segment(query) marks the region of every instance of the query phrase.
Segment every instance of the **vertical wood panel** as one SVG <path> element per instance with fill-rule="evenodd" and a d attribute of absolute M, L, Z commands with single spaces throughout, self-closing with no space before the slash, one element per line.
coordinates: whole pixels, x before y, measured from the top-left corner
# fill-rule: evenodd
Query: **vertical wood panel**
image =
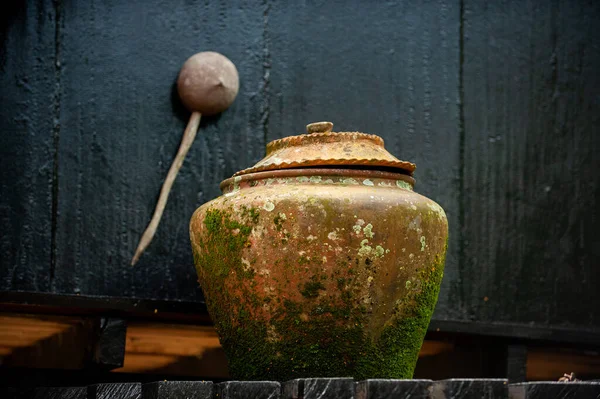
<path fill-rule="evenodd" d="M 155 0 L 149 1 L 67 2 L 63 3 L 65 24 L 61 50 L 64 75 L 62 79 L 61 132 L 59 160 L 59 201 L 56 279 L 57 292 L 186 300 L 200 299 L 188 236 L 188 221 L 196 207 L 220 194 L 218 186 L 221 180 L 260 158 L 265 147 L 260 120 L 260 104 L 256 99 L 262 80 L 262 15 L 261 8 L 228 3 L 186 3 Z M 218 51 L 229 57 L 239 68 L 241 87 L 236 103 L 221 116 L 203 120 L 199 134 L 177 178 L 160 226 L 152 243 L 135 267 L 129 266 L 129 262 L 154 209 L 160 188 L 180 141 L 189 114 L 180 103 L 174 86 L 182 63 L 194 53 L 207 50 Z"/>
<path fill-rule="evenodd" d="M 464 199 L 465 263 L 461 269 L 462 295 L 472 318 L 483 321 L 501 321 L 598 326 L 600 270 L 597 265 L 600 254 L 600 236 L 596 233 L 600 222 L 600 137 L 598 130 L 600 123 L 600 36 L 597 26 L 600 10 L 600 3 L 581 1 L 518 1 L 490 2 L 464 0 L 464 94 L 465 139 Z"/>
<path fill-rule="evenodd" d="M 451 287 L 457 283 L 458 221 L 459 131 L 458 93 L 459 81 L 459 0 L 421 2 L 376 2 L 346 1 L 273 3 L 267 13 L 267 38 L 270 82 L 267 92 L 269 103 L 267 136 L 269 140 L 295 134 L 302 134 L 307 123 L 323 120 L 333 121 L 335 131 L 360 131 L 379 135 L 384 138 L 387 149 L 399 158 L 416 162 L 417 191 L 439 202 L 447 212 L 450 226 L 450 241 L 444 281 L 436 313 L 437 318 L 459 317 L 457 298 L 450 297 Z"/>
<path fill-rule="evenodd" d="M 0 158 L 0 289 L 45 291 L 49 289 L 51 266 L 52 204 L 52 185 L 54 149 L 55 75 L 57 71 L 55 64 L 55 37 L 56 13 L 50 2 L 10 2 L 1 6 L 0 14 L 0 120 L 2 124 Z"/>

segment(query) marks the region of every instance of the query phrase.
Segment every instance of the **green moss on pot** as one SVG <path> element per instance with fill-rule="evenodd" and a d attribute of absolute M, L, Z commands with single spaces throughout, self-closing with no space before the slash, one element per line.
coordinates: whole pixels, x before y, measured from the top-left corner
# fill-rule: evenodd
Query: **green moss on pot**
<path fill-rule="evenodd" d="M 250 288 L 256 281 L 253 269 L 242 262 L 244 249 L 248 246 L 253 227 L 260 221 L 259 211 L 246 209 L 242 212 L 208 209 L 204 215 L 204 233 L 195 240 L 198 246 L 194 250 L 196 264 L 202 279 L 209 309 L 229 361 L 230 372 L 234 378 L 246 380 L 286 380 L 305 377 L 353 377 L 357 379 L 380 378 L 412 378 L 421 345 L 436 303 L 443 274 L 445 249 L 415 276 L 415 284 L 408 285 L 406 295 L 396 303 L 392 319 L 376 334 L 368 329 L 365 308 L 353 290 L 346 287 L 360 284 L 359 277 L 351 274 L 341 277 L 337 275 L 318 276 L 296 287 L 304 300 L 298 302 L 280 297 L 260 297 Z M 263 321 L 254 316 L 267 303 L 273 310 L 268 321 Z M 278 231 L 281 227 L 281 217 L 272 221 Z M 296 266 L 308 264 L 307 260 L 300 257 Z M 226 291 L 235 282 L 235 295 Z M 326 287 L 334 287 L 332 292 L 324 291 Z"/>
<path fill-rule="evenodd" d="M 287 301 L 280 318 L 272 323 L 276 331 L 286 332 L 282 341 L 270 342 L 266 324 L 245 319 L 244 326 L 235 330 L 227 340 L 226 350 L 232 375 L 236 377 L 250 380 L 269 379 L 284 381 L 292 378 L 313 377 L 353 377 L 357 379 L 378 378 L 408 379 L 412 378 L 421 345 L 436 303 L 443 274 L 444 258 L 440 255 L 433 266 L 419 273 L 422 280 L 421 290 L 410 293 L 400 307 L 397 318 L 385 327 L 379 339 L 372 339 L 366 330 L 362 313 L 353 310 L 351 304 L 347 308 L 324 312 L 319 318 L 313 313 L 307 322 L 302 319 L 302 305 Z"/>
<path fill-rule="evenodd" d="M 252 273 L 245 269 L 241 261 L 241 251 L 246 244 L 249 236 L 252 230 L 251 226 L 235 221 L 227 212 L 220 210 L 211 210 L 206 213 L 204 222 L 207 232 L 206 236 L 201 241 L 201 245 L 206 249 L 203 251 L 197 251 L 196 265 L 201 267 L 205 275 L 212 275 L 223 277 L 227 276 L 233 269 L 240 278 L 245 276 L 250 277 Z M 248 211 L 245 215 L 255 224 L 258 220 L 258 214 Z"/>

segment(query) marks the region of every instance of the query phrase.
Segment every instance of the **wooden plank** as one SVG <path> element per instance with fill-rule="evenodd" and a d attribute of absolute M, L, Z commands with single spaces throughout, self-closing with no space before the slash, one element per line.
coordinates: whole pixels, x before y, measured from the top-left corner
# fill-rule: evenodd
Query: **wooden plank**
<path fill-rule="evenodd" d="M 282 399 L 330 399 L 343 398 L 354 399 L 356 383 L 353 378 L 302 378 L 300 379 L 295 379 L 284 382 L 281 388 L 282 394 Z"/>
<path fill-rule="evenodd" d="M 214 388 L 212 382 L 202 381 L 161 381 L 142 385 L 142 399 L 213 399 L 213 392 Z"/>
<path fill-rule="evenodd" d="M 600 298 L 597 293 L 600 282 L 600 270 L 597 266 L 600 244 L 597 227 L 600 222 L 600 138 L 597 127 L 600 123 L 600 103 L 597 98 L 600 87 L 600 32 L 595 25 L 600 13 L 599 2 L 553 1 L 488 2 L 464 0 L 464 59 L 462 84 L 464 88 L 464 259 L 460 271 L 460 303 L 464 305 L 464 312 L 471 320 L 522 323 L 539 323 L 545 326 L 571 325 L 580 328 L 600 326 Z"/>
<path fill-rule="evenodd" d="M 131 321 L 128 326 L 125 349 L 125 358 L 123 367 L 114 371 L 121 373 L 146 373 L 188 376 L 195 376 L 207 378 L 224 378 L 228 377 L 227 361 L 215 330 L 212 326 L 202 326 L 175 324 L 165 324 Z"/>
<path fill-rule="evenodd" d="M 450 226 L 450 240 L 444 280 L 435 318 L 457 318 L 458 298 L 450 297 L 450 288 L 457 283 L 458 223 L 459 132 L 458 86 L 459 66 L 459 1 L 440 0 L 424 2 L 376 2 L 346 1 L 273 3 L 265 14 L 267 50 L 265 64 L 269 73 L 266 135 L 268 140 L 305 133 L 305 124 L 326 119 L 334 123 L 334 131 L 360 131 L 379 135 L 384 138 L 387 149 L 397 157 L 417 163 L 417 191 L 439 202 L 447 212 Z"/>
<path fill-rule="evenodd" d="M 215 386 L 215 397 L 221 399 L 244 399 L 248 398 L 261 399 L 281 399 L 281 385 L 279 382 L 269 381 L 228 381 L 220 383 Z"/>
<path fill-rule="evenodd" d="M 211 323 L 204 301 L 188 301 L 144 299 L 128 297 L 72 295 L 34 292 L 28 291 L 0 291 L 0 308 L 10 312 L 21 313 L 94 315 L 99 316 L 110 314 L 121 314 L 130 317 L 141 317 L 156 320 L 183 320 L 190 323 Z"/>
<path fill-rule="evenodd" d="M 508 380 L 504 379 L 448 379 L 435 382 L 433 388 L 433 398 L 443 399 L 509 399 L 508 388 Z"/>
<path fill-rule="evenodd" d="M 556 381 L 565 374 L 575 373 L 576 378 L 584 380 L 595 379 L 600 379 L 600 351 L 596 350 L 579 350 L 571 348 L 535 347 L 529 347 L 527 355 L 527 381 Z"/>
<path fill-rule="evenodd" d="M 36 388 L 32 397 L 34 399 L 87 399 L 87 387 L 46 387 L 44 388 Z"/>
<path fill-rule="evenodd" d="M 4 366 L 17 367 L 53 368 L 76 369 L 91 368 L 107 370 L 122 366 L 125 352 L 126 332 L 126 324 L 125 320 L 113 318 L 80 317 L 22 314 L 0 313 L 0 364 Z"/>
<path fill-rule="evenodd" d="M 397 398 L 408 398 L 433 399 L 433 381 L 429 380 L 421 380 L 417 379 L 405 380 L 381 379 L 369 379 L 357 383 L 356 390 L 356 399 L 374 399 Z"/>
<path fill-rule="evenodd" d="M 87 387 L 87 395 L 88 399 L 142 399 L 142 387 L 140 383 L 102 383 L 104 384 L 91 385 Z"/>
<path fill-rule="evenodd" d="M 7 356 L 18 348 L 23 348 L 35 345 L 38 342 L 51 338 L 52 336 L 62 334 L 68 330 L 77 326 L 80 322 L 79 318 L 60 316 L 47 317 L 31 315 L 13 314 L 6 314 L 4 313 L 0 315 L 0 345 L 2 345 L 1 357 Z M 1 364 L 3 359 L 0 359 Z"/>
<path fill-rule="evenodd" d="M 51 264 L 53 179 L 55 144 L 55 129 L 54 118 L 57 104 L 56 79 L 60 72 L 60 66 L 55 64 L 55 42 L 57 13 L 50 2 L 8 2 L 1 6 L 0 59 L 0 114 L 2 142 L 0 149 L 0 222 L 2 229 L 0 236 L 0 290 L 33 290 L 46 291 L 50 289 Z"/>
<path fill-rule="evenodd" d="M 596 328 L 576 328 L 572 326 L 551 326 L 545 325 L 503 322 L 483 321 L 473 321 L 465 320 L 461 321 L 451 320 L 432 320 L 429 326 L 428 331 L 433 335 L 439 332 L 454 334 L 463 334 L 475 336 L 503 337 L 516 339 L 520 338 L 534 341 L 549 342 L 558 342 L 596 347 L 600 346 L 600 329 Z"/>
<path fill-rule="evenodd" d="M 510 399 L 543 399 L 547 398 L 564 399 L 581 399 L 596 398 L 600 397 L 600 382 L 588 382 L 538 382 L 515 384 L 510 384 Z"/>
<path fill-rule="evenodd" d="M 3 314 L 0 319 L 4 326 L 0 330 L 0 343 L 12 348 L 0 358 L 0 364 L 5 367 L 37 368 L 80 369 L 89 364 L 89 355 L 88 351 L 94 344 L 94 320 L 90 319 L 67 317 L 53 317 L 49 316 L 43 317 L 31 315 L 15 315 Z"/>
<path fill-rule="evenodd" d="M 161 299 L 201 300 L 188 235 L 188 222 L 196 207 L 219 194 L 219 182 L 261 157 L 264 146 L 261 124 L 254 98 L 262 79 L 262 71 L 258 62 L 262 49 L 262 11 L 258 8 L 233 2 L 199 4 L 144 0 L 112 3 L 102 2 L 93 4 L 69 2 L 63 3 L 64 25 L 61 55 L 64 72 L 61 82 L 61 136 L 59 156 L 59 194 L 57 238 L 56 290 L 60 292 Z M 160 188 L 178 146 L 189 115 L 178 100 L 175 83 L 180 67 L 189 56 L 203 50 L 219 51 L 232 59 L 240 73 L 241 88 L 237 101 L 222 116 L 203 119 L 201 130 L 175 183 L 160 226 L 152 243 L 135 268 L 130 267 L 129 262 L 154 209 Z"/>

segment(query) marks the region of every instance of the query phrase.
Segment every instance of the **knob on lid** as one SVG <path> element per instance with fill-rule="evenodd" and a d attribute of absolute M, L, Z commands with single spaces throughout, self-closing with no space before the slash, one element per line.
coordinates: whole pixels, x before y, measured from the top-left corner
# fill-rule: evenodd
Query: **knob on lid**
<path fill-rule="evenodd" d="M 307 125 L 307 134 L 287 137 L 273 141 L 267 144 L 267 155 L 253 167 L 237 172 L 234 176 L 263 171 L 311 167 L 335 166 L 344 167 L 350 166 L 357 167 L 363 166 L 372 169 L 383 168 L 388 169 L 396 169 L 400 173 L 412 175 L 416 167 L 413 163 L 399 160 L 384 149 L 384 142 L 381 137 L 374 135 L 357 132 L 331 132 L 333 126 L 332 122 L 317 122 Z"/>

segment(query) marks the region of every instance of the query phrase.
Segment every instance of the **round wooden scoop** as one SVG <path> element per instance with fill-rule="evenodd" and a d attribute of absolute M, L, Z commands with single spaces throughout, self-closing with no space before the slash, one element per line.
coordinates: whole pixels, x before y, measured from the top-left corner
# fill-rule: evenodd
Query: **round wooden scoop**
<path fill-rule="evenodd" d="M 131 266 L 136 263 L 153 238 L 163 213 L 172 186 L 185 157 L 195 138 L 202 115 L 211 115 L 219 113 L 228 108 L 236 97 L 239 89 L 239 79 L 236 67 L 227 57 L 215 52 L 200 52 L 189 58 L 184 64 L 180 72 L 177 83 L 178 93 L 185 107 L 189 109 L 192 113 L 184 133 L 180 146 L 161 189 L 158 201 L 152 218 L 141 238 L 135 253 L 131 261 Z"/>

